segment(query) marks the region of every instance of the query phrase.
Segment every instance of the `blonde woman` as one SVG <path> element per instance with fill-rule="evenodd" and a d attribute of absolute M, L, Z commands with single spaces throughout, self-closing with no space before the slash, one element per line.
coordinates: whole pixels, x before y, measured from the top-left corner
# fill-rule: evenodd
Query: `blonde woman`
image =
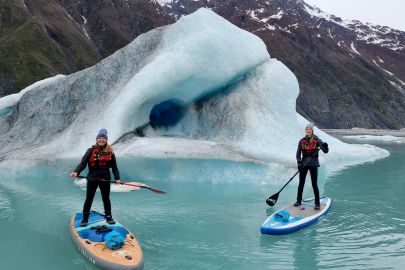
<path fill-rule="evenodd" d="M 83 217 L 80 226 L 87 226 L 92 203 L 98 186 L 100 189 L 104 207 L 106 220 L 110 224 L 116 224 L 112 217 L 111 210 L 111 205 L 109 196 L 110 194 L 110 182 L 111 178 L 110 171 L 111 167 L 116 183 L 120 183 L 120 176 L 116 161 L 115 155 L 111 146 L 107 142 L 108 138 L 106 129 L 101 129 L 98 133 L 96 139 L 96 144 L 87 150 L 80 163 L 70 175 L 72 177 L 76 177 L 88 166 L 89 170 L 87 177 L 86 199 L 83 208 Z"/>
<path fill-rule="evenodd" d="M 312 185 L 315 197 L 315 210 L 320 210 L 320 200 L 319 191 L 317 183 L 318 171 L 319 165 L 318 154 L 320 148 L 324 153 L 328 153 L 329 149 L 328 144 L 323 142 L 320 138 L 313 133 L 314 125 L 313 123 L 308 123 L 305 128 L 306 136 L 299 141 L 296 156 L 297 161 L 298 165 L 299 175 L 299 184 L 298 189 L 297 200 L 294 206 L 301 206 L 302 197 L 306 176 L 308 171 L 310 171 Z"/>

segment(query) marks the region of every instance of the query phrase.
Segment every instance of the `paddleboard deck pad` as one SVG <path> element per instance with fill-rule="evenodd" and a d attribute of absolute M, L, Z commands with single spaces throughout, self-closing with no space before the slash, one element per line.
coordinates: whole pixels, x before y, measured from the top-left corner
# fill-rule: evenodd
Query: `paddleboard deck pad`
<path fill-rule="evenodd" d="M 331 207 L 332 198 L 325 197 L 320 198 L 320 210 L 314 210 L 315 203 L 313 198 L 302 201 L 301 206 L 296 206 L 290 205 L 284 208 L 279 210 L 267 218 L 261 227 L 261 234 L 279 235 L 291 233 L 302 229 L 316 223 L 320 219 L 328 213 Z"/>
<path fill-rule="evenodd" d="M 72 215 L 69 226 L 72 238 L 79 250 L 90 262 L 103 269 L 128 270 L 137 270 L 143 268 L 143 255 L 140 246 L 132 233 L 128 231 L 125 227 L 118 223 L 111 225 L 107 223 L 103 214 L 93 211 L 89 215 L 89 221 L 87 227 L 80 227 L 80 223 L 82 219 L 82 212 L 78 212 Z M 119 249 L 113 250 L 107 247 L 104 241 L 104 236 L 112 230 L 121 234 L 125 240 L 125 244 Z"/>

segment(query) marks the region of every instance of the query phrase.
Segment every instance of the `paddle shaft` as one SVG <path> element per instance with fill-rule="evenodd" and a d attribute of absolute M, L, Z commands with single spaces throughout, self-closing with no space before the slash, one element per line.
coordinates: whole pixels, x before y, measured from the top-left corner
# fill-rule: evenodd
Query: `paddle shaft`
<path fill-rule="evenodd" d="M 153 192 L 160 194 L 165 194 L 166 192 L 156 189 L 144 185 L 140 185 L 132 183 L 122 182 L 117 183 L 121 185 L 131 186 L 148 189 Z M 97 178 L 86 178 L 88 177 L 78 175 L 77 178 L 87 179 L 89 181 L 93 181 L 95 180 L 108 182 L 115 183 L 117 182 L 114 180 L 109 180 Z"/>
<path fill-rule="evenodd" d="M 279 193 L 292 181 L 299 172 L 299 169 L 289 180 L 277 193 Z"/>
<path fill-rule="evenodd" d="M 269 197 L 266 201 L 267 204 L 271 206 L 274 206 L 278 199 L 278 197 L 281 192 L 295 177 L 300 171 L 299 169 L 289 180 L 278 192 Z M 313 157 L 320 152 L 318 147 L 317 150 L 312 156 Z M 303 167 L 307 165 L 309 161 L 309 158 L 304 165 L 303 166 Z"/>

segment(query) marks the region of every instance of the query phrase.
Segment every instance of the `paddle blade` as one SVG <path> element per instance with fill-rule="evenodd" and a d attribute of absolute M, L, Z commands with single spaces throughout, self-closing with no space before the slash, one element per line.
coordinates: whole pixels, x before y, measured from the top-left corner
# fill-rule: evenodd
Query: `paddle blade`
<path fill-rule="evenodd" d="M 266 202 L 270 207 L 271 205 L 271 207 L 275 205 L 278 199 L 279 193 L 277 193 L 273 195 L 268 198 L 267 198 Z"/>
<path fill-rule="evenodd" d="M 152 188 L 148 187 L 144 187 L 147 188 L 152 191 L 159 194 L 166 194 L 166 192 Z"/>
<path fill-rule="evenodd" d="M 166 192 L 156 189 L 149 187 L 145 185 L 141 185 L 132 183 L 121 182 L 120 184 L 122 185 L 133 186 L 141 188 L 149 189 L 150 191 L 160 194 L 166 194 Z"/>

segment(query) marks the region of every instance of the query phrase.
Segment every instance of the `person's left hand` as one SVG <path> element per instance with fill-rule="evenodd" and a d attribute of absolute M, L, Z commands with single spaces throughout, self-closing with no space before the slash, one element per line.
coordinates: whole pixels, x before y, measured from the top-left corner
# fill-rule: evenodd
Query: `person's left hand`
<path fill-rule="evenodd" d="M 324 153 L 328 153 L 329 150 L 328 145 L 326 142 L 322 144 L 321 147 L 321 148 Z"/>
<path fill-rule="evenodd" d="M 115 180 L 115 182 L 116 184 L 120 184 L 121 182 L 121 180 L 119 179 L 117 180 Z"/>

